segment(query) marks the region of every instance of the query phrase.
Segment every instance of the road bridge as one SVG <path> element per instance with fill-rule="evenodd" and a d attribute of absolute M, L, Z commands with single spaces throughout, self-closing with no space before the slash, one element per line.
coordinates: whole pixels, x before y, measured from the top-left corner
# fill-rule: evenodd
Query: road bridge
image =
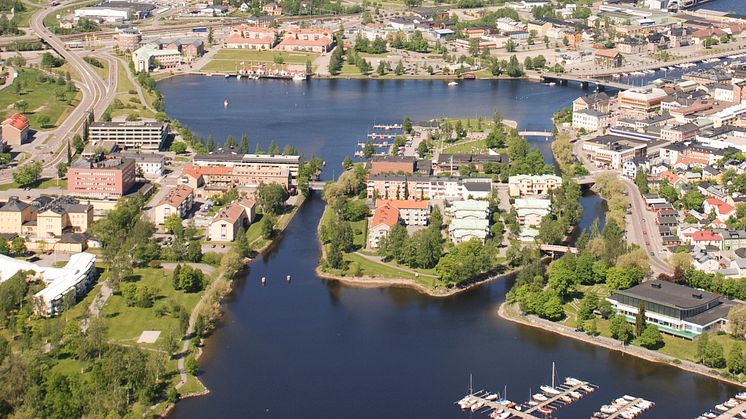
<path fill-rule="evenodd" d="M 539 247 L 541 251 L 547 252 L 551 252 L 552 254 L 557 253 L 569 253 L 576 254 L 578 253 L 578 249 L 574 247 L 567 246 L 561 245 L 540 245 Z"/>
<path fill-rule="evenodd" d="M 627 90 L 637 87 L 633 85 L 612 80 L 607 80 L 590 76 L 582 76 L 567 74 L 556 74 L 538 73 L 537 77 L 543 82 L 555 82 L 561 84 L 566 84 L 569 82 L 574 82 L 578 83 L 583 87 L 587 87 L 591 84 L 596 85 L 597 88 L 601 90 L 605 88 L 612 88 L 620 90 Z"/>
<path fill-rule="evenodd" d="M 520 136 L 529 137 L 552 137 L 554 133 L 547 131 L 520 131 L 519 134 Z"/>

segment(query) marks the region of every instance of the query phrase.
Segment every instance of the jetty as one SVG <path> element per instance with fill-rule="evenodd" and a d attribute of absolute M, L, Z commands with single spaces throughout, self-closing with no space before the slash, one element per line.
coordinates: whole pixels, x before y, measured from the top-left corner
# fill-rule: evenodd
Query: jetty
<path fill-rule="evenodd" d="M 373 127 L 374 129 L 395 130 L 399 130 L 403 129 L 403 125 L 401 124 L 374 124 Z"/>
<path fill-rule="evenodd" d="M 640 415 L 654 406 L 655 403 L 636 396 L 626 395 L 616 399 L 609 404 L 602 406 L 599 411 L 593 414 L 591 418 L 607 419 L 624 418 L 626 419 L 635 417 Z"/>
<path fill-rule="evenodd" d="M 465 411 L 478 412 L 489 415 L 493 418 L 506 419 L 510 418 L 533 419 L 546 416 L 594 391 L 598 387 L 588 382 L 572 378 L 567 378 L 564 383 L 557 386 L 541 386 L 541 392 L 533 395 L 531 400 L 521 404 L 517 404 L 506 399 L 497 400 L 499 395 L 482 390 L 468 394 L 463 398 L 455 403 Z"/>
<path fill-rule="evenodd" d="M 697 417 L 697 419 L 719 419 L 742 418 L 746 416 L 746 391 L 738 393 L 732 398 L 722 403 L 717 405 L 712 409 Z"/>

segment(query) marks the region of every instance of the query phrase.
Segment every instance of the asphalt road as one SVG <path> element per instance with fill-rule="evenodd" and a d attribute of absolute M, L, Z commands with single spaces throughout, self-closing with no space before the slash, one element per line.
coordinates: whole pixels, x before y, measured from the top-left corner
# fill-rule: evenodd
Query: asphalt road
<path fill-rule="evenodd" d="M 109 77 L 106 82 L 84 61 L 82 57 L 71 51 L 65 49 L 64 44 L 58 37 L 46 29 L 43 22 L 47 15 L 75 3 L 71 2 L 40 10 L 31 17 L 30 25 L 34 32 L 38 35 L 76 69 L 81 79 L 78 87 L 82 93 L 83 97 L 79 104 L 61 124 L 55 129 L 46 133 L 49 138 L 46 143 L 44 153 L 33 153 L 32 160 L 43 160 L 43 177 L 56 177 L 56 171 L 55 166 L 66 158 L 66 148 L 62 147 L 76 132 L 80 132 L 82 120 L 86 111 L 93 110 L 96 116 L 100 115 L 114 98 L 116 94 L 116 89 L 118 66 L 110 65 Z M 6 169 L 0 175 L 0 182 L 4 183 L 12 181 L 12 169 Z M 113 58 L 105 58 L 112 64 Z"/>

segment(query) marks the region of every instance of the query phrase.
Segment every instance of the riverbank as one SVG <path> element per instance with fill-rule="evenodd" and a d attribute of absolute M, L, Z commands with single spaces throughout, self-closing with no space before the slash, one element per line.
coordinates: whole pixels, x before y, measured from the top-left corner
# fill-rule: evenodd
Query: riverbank
<path fill-rule="evenodd" d="M 331 80 L 335 79 L 348 80 L 421 80 L 425 81 L 429 80 L 442 81 L 461 81 L 484 80 L 522 80 L 539 82 L 539 80 L 533 79 L 525 75 L 521 77 L 497 76 L 485 76 L 475 75 L 476 79 L 466 79 L 453 75 L 434 75 L 430 76 L 422 75 L 415 76 L 411 75 L 404 75 L 388 74 L 382 77 L 361 75 L 340 74 L 335 76 L 329 75 L 313 75 L 310 79 L 318 79 Z M 154 73 L 153 78 L 157 81 L 161 81 L 181 76 L 191 76 L 196 75 L 209 77 L 228 78 L 236 78 L 235 73 L 210 72 L 200 71 L 189 71 L 176 73 L 171 72 L 167 73 Z"/>
<path fill-rule="evenodd" d="M 669 365 L 685 371 L 698 374 L 730 384 L 746 388 L 745 384 L 726 377 L 705 366 L 633 345 L 624 345 L 616 340 L 601 336 L 591 336 L 583 332 L 579 332 L 570 327 L 539 318 L 533 315 L 523 315 L 515 304 L 504 302 L 498 307 L 498 315 L 503 319 L 527 326 L 540 329 L 611 350 L 624 353 L 647 361 Z"/>

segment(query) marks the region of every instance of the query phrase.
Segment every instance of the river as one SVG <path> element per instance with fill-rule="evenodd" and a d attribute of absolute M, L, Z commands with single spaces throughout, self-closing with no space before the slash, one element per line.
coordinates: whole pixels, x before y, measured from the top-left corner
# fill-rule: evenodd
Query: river
<path fill-rule="evenodd" d="M 586 418 L 601 405 L 624 394 L 634 394 L 657 402 L 649 417 L 676 418 L 693 417 L 733 394 L 735 388 L 717 381 L 502 320 L 496 312 L 511 284 L 501 280 L 446 299 L 429 298 L 409 289 L 358 289 L 319 279 L 314 272 L 320 251 L 314 234 L 324 203 L 315 197 L 301 209 L 273 251 L 256 260 L 227 305 L 224 323 L 208 341 L 205 355 L 200 361 L 200 376 L 212 392 L 207 396 L 180 401 L 174 413 L 176 418 L 237 417 L 383 418 L 388 417 L 456 418 L 464 416 L 452 403 L 465 393 L 472 373 L 475 387 L 499 391 L 507 384 L 509 398 L 524 401 L 531 390 L 550 382 L 552 362 L 556 362 L 559 376 L 575 376 L 601 386 L 599 390 L 579 402 L 558 411 L 559 418 Z M 444 116 L 490 116 L 496 107 L 505 117 L 519 121 L 521 129 L 548 129 L 552 113 L 583 93 L 580 89 L 517 81 L 473 81 L 450 87 L 439 81 L 395 81 L 313 80 L 305 84 L 279 81 L 255 81 L 189 76 L 159 82 L 169 113 L 203 136 L 212 135 L 218 140 L 248 132 L 251 142 L 293 144 L 306 155 L 315 154 L 327 160 L 326 178 L 336 175 L 343 156 L 353 154 L 355 141 L 363 138 L 373 121 L 399 121 L 404 114 L 421 120 Z M 603 216 L 603 202 L 593 194 L 583 197 L 584 214 L 582 227 Z M 550 160 L 548 141 L 534 141 Z M 259 278 L 267 276 L 269 284 L 261 287 Z M 223 109 L 223 99 L 229 99 L 228 109 Z"/>

